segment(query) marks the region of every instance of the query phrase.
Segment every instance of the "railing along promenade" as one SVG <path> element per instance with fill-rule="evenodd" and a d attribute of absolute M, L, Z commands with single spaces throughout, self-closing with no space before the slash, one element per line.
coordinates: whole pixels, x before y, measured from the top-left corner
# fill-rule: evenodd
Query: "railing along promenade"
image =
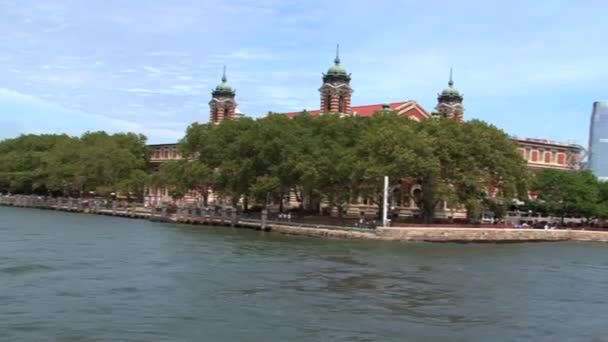
<path fill-rule="evenodd" d="M 83 213 L 145 219 L 156 221 L 208 225 L 219 225 L 267 230 L 279 226 L 286 226 L 301 229 L 312 229 L 341 230 L 369 232 L 370 228 L 363 228 L 322 224 L 314 224 L 282 220 L 274 220 L 264 211 L 257 217 L 243 214 L 234 208 L 217 206 L 211 207 L 195 204 L 185 204 L 176 206 L 160 205 L 152 207 L 125 201 L 94 198 L 87 199 L 22 195 L 11 195 L 9 196 L 0 196 L 0 205 L 16 207 L 44 209 L 79 213 Z"/>

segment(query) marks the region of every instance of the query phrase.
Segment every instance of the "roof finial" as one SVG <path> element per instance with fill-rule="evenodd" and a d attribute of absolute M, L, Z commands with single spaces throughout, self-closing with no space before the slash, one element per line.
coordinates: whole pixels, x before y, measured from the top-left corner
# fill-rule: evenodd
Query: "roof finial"
<path fill-rule="evenodd" d="M 226 67 L 224 64 L 223 69 L 222 82 L 226 82 L 227 81 L 226 72 Z"/>
<path fill-rule="evenodd" d="M 453 86 L 454 85 L 453 78 L 453 70 L 451 66 L 450 69 L 450 75 L 448 84 L 449 86 Z"/>
<path fill-rule="evenodd" d="M 339 44 L 337 44 L 336 52 L 336 56 L 334 61 L 336 65 L 337 64 L 340 64 L 339 49 Z"/>

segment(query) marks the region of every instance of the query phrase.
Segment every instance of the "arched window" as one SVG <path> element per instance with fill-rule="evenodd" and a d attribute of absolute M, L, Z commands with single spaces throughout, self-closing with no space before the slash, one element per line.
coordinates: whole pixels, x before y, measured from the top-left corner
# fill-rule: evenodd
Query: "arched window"
<path fill-rule="evenodd" d="M 326 97 L 326 112 L 330 112 L 331 110 L 331 95 L 328 94 Z"/>
<path fill-rule="evenodd" d="M 342 94 L 339 98 L 339 106 L 338 111 L 341 113 L 345 113 L 345 100 L 343 95 Z"/>

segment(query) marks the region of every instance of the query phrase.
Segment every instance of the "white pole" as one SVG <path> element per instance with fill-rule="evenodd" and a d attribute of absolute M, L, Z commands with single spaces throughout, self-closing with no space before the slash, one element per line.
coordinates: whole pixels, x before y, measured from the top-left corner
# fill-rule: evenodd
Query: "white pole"
<path fill-rule="evenodd" d="M 386 227 L 388 226 L 388 197 L 389 177 L 385 175 L 384 180 L 384 184 L 383 205 L 383 226 Z"/>

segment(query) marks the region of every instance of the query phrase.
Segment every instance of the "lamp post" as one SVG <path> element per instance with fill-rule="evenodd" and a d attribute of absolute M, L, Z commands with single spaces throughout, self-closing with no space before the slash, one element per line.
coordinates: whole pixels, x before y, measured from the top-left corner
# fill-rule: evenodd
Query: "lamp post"
<path fill-rule="evenodd" d="M 388 214 L 388 197 L 389 177 L 385 175 L 384 180 L 383 201 L 383 215 L 382 217 L 383 227 L 387 227 L 389 225 Z"/>

